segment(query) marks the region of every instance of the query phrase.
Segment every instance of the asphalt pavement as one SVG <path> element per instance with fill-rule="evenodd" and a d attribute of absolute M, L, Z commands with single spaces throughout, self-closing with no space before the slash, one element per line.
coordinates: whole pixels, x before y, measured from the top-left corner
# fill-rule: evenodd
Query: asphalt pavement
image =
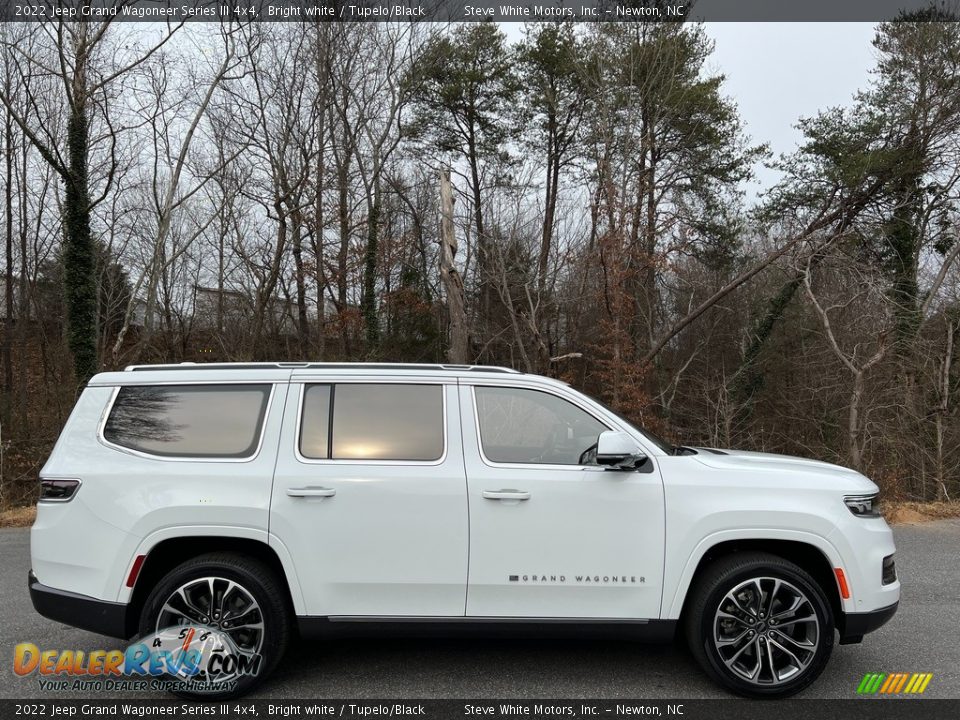
<path fill-rule="evenodd" d="M 680 642 L 662 646 L 603 640 L 339 639 L 300 642 L 253 697 L 283 699 L 338 698 L 599 698 L 691 699 L 731 697 L 708 680 Z M 865 672 L 933 672 L 925 697 L 960 699 L 960 519 L 895 527 L 898 569 L 904 590 L 898 614 L 884 627 L 866 637 L 861 645 L 837 646 L 824 674 L 798 698 L 852 698 Z M 110 649 L 124 646 L 117 641 L 56 623 L 33 612 L 25 582 L 29 566 L 29 532 L 25 529 L 2 529 L 0 539 L 0 698 L 79 698 L 76 693 L 41 690 L 36 676 L 18 677 L 12 671 L 14 645 L 30 641 L 42 649 Z M 130 693 L 117 696 L 127 699 L 168 696 Z"/>

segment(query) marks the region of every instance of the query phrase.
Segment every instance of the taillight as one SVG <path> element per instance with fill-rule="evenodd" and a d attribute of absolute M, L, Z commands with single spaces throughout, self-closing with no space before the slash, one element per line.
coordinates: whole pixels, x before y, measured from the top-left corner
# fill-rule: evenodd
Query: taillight
<path fill-rule="evenodd" d="M 45 478 L 40 478 L 41 490 L 40 501 L 65 502 L 71 500 L 76 493 L 81 483 L 80 479 L 67 479 L 59 478 L 55 479 Z"/>

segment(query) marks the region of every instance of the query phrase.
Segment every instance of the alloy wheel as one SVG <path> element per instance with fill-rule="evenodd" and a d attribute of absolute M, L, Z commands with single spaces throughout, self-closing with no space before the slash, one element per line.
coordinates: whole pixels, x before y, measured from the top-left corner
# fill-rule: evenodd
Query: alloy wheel
<path fill-rule="evenodd" d="M 260 652 L 264 639 L 264 618 L 259 604 L 249 591 L 236 581 L 221 577 L 202 577 L 185 582 L 169 595 L 157 615 L 156 632 L 175 626 L 189 625 L 207 627 L 228 635 L 241 653 L 252 654 Z"/>
<path fill-rule="evenodd" d="M 814 605 L 805 592 L 789 581 L 774 577 L 755 577 L 739 583 L 723 596 L 715 613 L 712 636 L 716 650 L 727 669 L 741 679 L 758 686 L 776 686 L 794 679 L 804 672 L 816 656 L 820 641 L 820 624 Z"/>

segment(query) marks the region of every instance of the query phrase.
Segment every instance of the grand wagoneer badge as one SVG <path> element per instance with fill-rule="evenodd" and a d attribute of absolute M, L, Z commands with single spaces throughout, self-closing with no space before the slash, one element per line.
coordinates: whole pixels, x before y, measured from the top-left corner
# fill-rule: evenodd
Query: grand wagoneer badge
<path fill-rule="evenodd" d="M 568 576 L 564 575 L 551 575 L 529 574 L 527 575 L 509 575 L 509 582 L 547 584 L 618 584 L 622 585 L 641 584 L 645 583 L 645 577 L 633 575 L 606 575 L 588 574 Z"/>

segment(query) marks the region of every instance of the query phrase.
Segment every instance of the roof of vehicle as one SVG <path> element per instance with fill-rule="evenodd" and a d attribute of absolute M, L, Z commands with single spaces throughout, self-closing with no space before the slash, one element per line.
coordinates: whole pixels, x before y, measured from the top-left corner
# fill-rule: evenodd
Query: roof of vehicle
<path fill-rule="evenodd" d="M 311 378 L 328 375 L 332 377 L 354 376 L 443 377 L 523 377 L 557 383 L 541 376 L 531 375 L 506 367 L 477 365 L 407 363 L 284 362 L 199 363 L 185 362 L 176 364 L 131 365 L 121 372 L 106 372 L 94 376 L 88 384 L 95 387 L 155 383 L 172 383 L 286 381 L 292 378 Z"/>

